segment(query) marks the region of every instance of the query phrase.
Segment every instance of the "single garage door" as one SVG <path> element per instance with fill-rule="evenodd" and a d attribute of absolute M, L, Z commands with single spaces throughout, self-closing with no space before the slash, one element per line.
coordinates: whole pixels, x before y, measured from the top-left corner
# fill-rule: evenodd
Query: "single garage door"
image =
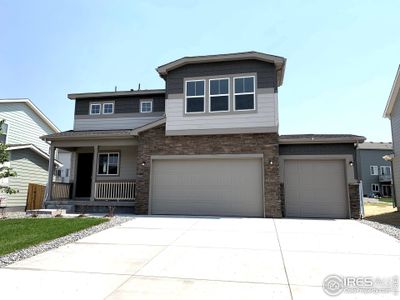
<path fill-rule="evenodd" d="M 263 217 L 263 205 L 262 162 L 261 158 L 200 158 L 198 159 L 158 159 L 152 161 L 151 192 L 151 199 L 150 208 L 152 214 L 173 214 L 219 216 L 246 216 Z"/>
<path fill-rule="evenodd" d="M 285 206 L 286 216 L 291 217 L 343 218 L 348 217 L 348 209 L 346 192 L 344 160 L 285 160 L 284 176 Z"/>

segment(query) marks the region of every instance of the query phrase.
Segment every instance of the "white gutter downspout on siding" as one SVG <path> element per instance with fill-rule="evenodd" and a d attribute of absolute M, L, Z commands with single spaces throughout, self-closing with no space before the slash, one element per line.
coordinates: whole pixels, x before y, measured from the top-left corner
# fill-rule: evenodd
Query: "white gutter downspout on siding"
<path fill-rule="evenodd" d="M 363 195 L 363 187 L 362 180 L 360 180 L 359 183 L 359 190 L 360 206 L 360 210 L 361 218 L 362 220 L 365 216 L 364 206 Z"/>

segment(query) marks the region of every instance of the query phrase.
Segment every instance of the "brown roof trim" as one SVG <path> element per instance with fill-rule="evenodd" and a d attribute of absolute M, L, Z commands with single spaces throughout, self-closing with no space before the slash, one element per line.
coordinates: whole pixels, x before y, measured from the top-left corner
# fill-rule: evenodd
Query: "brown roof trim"
<path fill-rule="evenodd" d="M 204 63 L 208 63 L 226 61 L 231 61 L 246 60 L 253 59 L 267 62 L 274 63 L 276 68 L 278 81 L 278 86 L 282 85 L 285 69 L 286 62 L 286 58 L 269 54 L 254 51 L 234 53 L 212 55 L 198 56 L 187 56 L 176 60 L 166 64 L 160 66 L 156 69 L 161 77 L 166 75 L 170 71 L 185 65 L 188 64 Z"/>
<path fill-rule="evenodd" d="M 356 135 L 346 134 L 300 134 L 298 135 L 281 135 L 279 138 L 279 144 L 315 144 L 344 143 L 363 143 L 366 139 L 365 137 Z"/>
<path fill-rule="evenodd" d="M 76 99 L 91 98 L 113 97 L 127 96 L 154 95 L 165 95 L 165 89 L 148 89 L 144 90 L 128 91 L 106 92 L 98 92 L 80 93 L 76 93 L 68 94 L 68 98 L 72 100 Z"/>

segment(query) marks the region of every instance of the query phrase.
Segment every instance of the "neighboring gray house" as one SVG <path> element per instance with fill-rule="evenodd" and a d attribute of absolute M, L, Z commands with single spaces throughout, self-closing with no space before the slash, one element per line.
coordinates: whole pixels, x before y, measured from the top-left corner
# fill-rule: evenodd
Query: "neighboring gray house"
<path fill-rule="evenodd" d="M 391 126 L 393 147 L 393 155 L 391 155 L 392 169 L 394 189 L 394 205 L 398 207 L 400 202 L 398 197 L 400 196 L 400 100 L 399 102 L 400 94 L 400 67 L 399 65 L 395 78 L 385 109 L 384 113 L 384 117 L 389 118 L 391 122 Z"/>
<path fill-rule="evenodd" d="M 49 175 L 50 192 L 46 201 L 46 206 L 63 205 L 72 210 L 89 209 L 99 211 L 114 205 L 118 210 L 140 214 L 170 214 L 267 217 L 318 217 L 359 218 L 360 201 L 355 166 L 355 145 L 364 141 L 365 137 L 350 135 L 296 135 L 278 136 L 278 89 L 283 83 L 286 58 L 257 52 L 244 52 L 231 54 L 185 57 L 158 67 L 157 72 L 165 81 L 165 89 L 68 94 L 68 98 L 75 101 L 74 130 L 42 136 L 44 140 L 51 143 L 51 161 L 57 148 L 72 152 L 70 185 L 54 183 Z"/>
<path fill-rule="evenodd" d="M 10 195 L 2 195 L 6 200 L 8 210 L 25 210 L 28 183 L 46 184 L 48 176 L 49 153 L 48 155 L 49 145 L 38 137 L 42 136 L 40 135 L 58 133 L 59 129 L 28 99 L 0 99 L 0 120 L 5 120 L 3 131 L 2 142 L 8 144 L 9 156 L 9 165 L 17 172 L 17 176 L 3 179 L 2 184 L 7 184 L 14 188 L 19 189 L 18 193 Z M 56 166 L 61 166 L 60 161 L 55 161 Z"/>
<path fill-rule="evenodd" d="M 384 197 L 392 197 L 393 193 L 391 162 L 384 159 L 383 157 L 390 156 L 393 152 L 392 143 L 381 143 L 365 142 L 357 146 L 357 156 L 358 178 L 362 180 L 363 190 L 363 196 L 369 196 L 376 195 Z"/>

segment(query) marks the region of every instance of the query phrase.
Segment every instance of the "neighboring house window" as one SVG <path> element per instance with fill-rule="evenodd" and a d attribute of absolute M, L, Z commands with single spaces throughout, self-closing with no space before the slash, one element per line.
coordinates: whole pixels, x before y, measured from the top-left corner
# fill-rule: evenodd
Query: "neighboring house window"
<path fill-rule="evenodd" d="M 255 110 L 255 76 L 250 77 L 240 77 L 234 78 L 234 110 Z"/>
<path fill-rule="evenodd" d="M 113 114 L 114 112 L 114 103 L 104 103 L 103 106 L 103 114 Z"/>
<path fill-rule="evenodd" d="M 379 184 L 373 183 L 372 185 L 371 183 L 371 188 L 372 192 L 379 192 Z"/>
<path fill-rule="evenodd" d="M 153 107 L 152 103 L 153 104 L 152 100 L 141 100 L 140 103 L 140 112 L 143 113 L 151 113 L 153 110 L 152 105 Z"/>
<path fill-rule="evenodd" d="M 186 99 L 185 112 L 188 113 L 193 113 L 204 112 L 205 100 L 205 80 L 194 80 L 192 81 L 186 81 Z"/>
<path fill-rule="evenodd" d="M 90 106 L 90 114 L 93 115 L 99 115 L 101 112 L 101 104 L 97 103 L 91 103 Z"/>
<path fill-rule="evenodd" d="M 119 171 L 119 153 L 100 153 L 98 157 L 98 175 L 118 175 Z"/>
<path fill-rule="evenodd" d="M 216 112 L 229 111 L 229 79 L 225 78 L 223 79 L 210 79 L 209 84 L 210 84 L 209 88 L 210 96 L 210 109 L 209 107 L 210 112 Z"/>
<path fill-rule="evenodd" d="M 391 167 L 389 166 L 380 166 L 380 175 L 391 175 Z"/>
<path fill-rule="evenodd" d="M 57 177 L 61 177 L 62 175 L 62 171 L 63 170 L 59 169 L 55 172 L 57 172 L 56 175 Z"/>
<path fill-rule="evenodd" d="M 378 166 L 370 166 L 370 175 L 378 175 Z"/>
<path fill-rule="evenodd" d="M 1 143 L 6 144 L 7 138 L 8 128 L 8 124 L 4 123 L 3 123 L 1 127 L 0 142 Z"/>
<path fill-rule="evenodd" d="M 65 177 L 68 177 L 69 175 L 69 169 L 65 169 Z"/>

